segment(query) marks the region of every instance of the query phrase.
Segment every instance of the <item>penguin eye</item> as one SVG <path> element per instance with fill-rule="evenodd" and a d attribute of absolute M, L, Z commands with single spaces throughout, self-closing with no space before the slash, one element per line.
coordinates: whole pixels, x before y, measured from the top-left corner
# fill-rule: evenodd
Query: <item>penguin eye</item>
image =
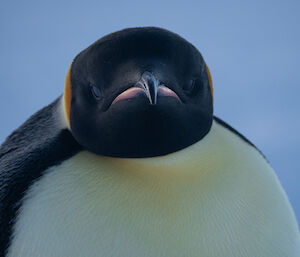
<path fill-rule="evenodd" d="M 200 78 L 194 78 L 196 79 L 191 79 L 185 86 L 184 84 L 183 90 L 188 94 L 195 94 L 201 87 L 201 83 L 202 83 Z"/>
<path fill-rule="evenodd" d="M 101 96 L 101 93 L 99 88 L 95 86 L 91 85 L 90 86 L 90 87 L 92 94 L 93 95 L 95 99 L 99 100 Z"/>
<path fill-rule="evenodd" d="M 193 79 L 189 80 L 183 87 L 183 90 L 187 92 L 188 93 L 192 93 L 195 87 L 196 81 L 195 79 Z"/>

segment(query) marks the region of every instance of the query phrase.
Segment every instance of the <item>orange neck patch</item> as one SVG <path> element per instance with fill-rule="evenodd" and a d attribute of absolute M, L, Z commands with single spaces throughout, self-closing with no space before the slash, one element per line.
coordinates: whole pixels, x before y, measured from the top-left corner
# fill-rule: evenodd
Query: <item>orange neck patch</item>
<path fill-rule="evenodd" d="M 209 83 L 211 88 L 212 98 L 213 96 L 213 86 L 211 74 L 209 69 L 206 63 L 205 64 L 209 79 Z"/>
<path fill-rule="evenodd" d="M 71 102 L 72 93 L 71 90 L 71 66 L 70 66 L 67 73 L 65 81 L 64 101 L 65 106 L 65 110 L 67 118 L 68 123 L 70 126 L 70 120 Z"/>

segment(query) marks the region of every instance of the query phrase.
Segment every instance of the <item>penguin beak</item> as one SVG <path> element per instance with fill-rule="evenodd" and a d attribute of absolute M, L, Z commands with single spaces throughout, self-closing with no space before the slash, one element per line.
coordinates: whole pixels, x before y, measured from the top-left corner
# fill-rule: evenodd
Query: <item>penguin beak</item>
<path fill-rule="evenodd" d="M 145 71 L 142 75 L 140 81 L 139 81 L 132 87 L 124 91 L 120 94 L 113 100 L 112 105 L 119 101 L 136 97 L 142 94 L 146 95 L 151 105 L 155 105 L 157 102 L 157 96 L 166 96 L 173 97 L 177 99 L 178 99 L 180 103 L 181 101 L 177 94 L 169 88 L 163 85 L 159 85 L 159 80 L 151 73 L 147 71 Z"/>
<path fill-rule="evenodd" d="M 148 98 L 151 105 L 154 104 L 156 104 L 157 100 L 157 93 L 159 82 L 154 75 L 147 71 L 143 73 L 141 79 L 136 85 L 136 87 L 142 88 L 146 94 Z"/>
<path fill-rule="evenodd" d="M 157 103 L 157 94 L 159 82 L 153 74 L 147 71 L 142 74 L 140 81 L 139 81 L 132 87 L 124 91 L 115 98 L 112 103 L 113 104 L 122 100 L 133 98 L 138 96 L 142 94 L 146 95 L 151 105 L 153 105 Z"/>

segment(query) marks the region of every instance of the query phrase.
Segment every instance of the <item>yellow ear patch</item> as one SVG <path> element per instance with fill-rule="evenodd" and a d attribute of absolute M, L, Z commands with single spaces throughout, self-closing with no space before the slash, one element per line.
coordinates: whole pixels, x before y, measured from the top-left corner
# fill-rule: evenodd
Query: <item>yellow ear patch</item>
<path fill-rule="evenodd" d="M 209 79 L 209 83 L 211 88 L 212 97 L 213 95 L 213 86 L 211 74 L 209 69 L 206 63 L 205 64 Z"/>
<path fill-rule="evenodd" d="M 65 106 L 65 110 L 68 123 L 70 126 L 70 120 L 71 102 L 72 93 L 71 90 L 71 65 L 68 70 L 65 81 L 64 101 Z"/>

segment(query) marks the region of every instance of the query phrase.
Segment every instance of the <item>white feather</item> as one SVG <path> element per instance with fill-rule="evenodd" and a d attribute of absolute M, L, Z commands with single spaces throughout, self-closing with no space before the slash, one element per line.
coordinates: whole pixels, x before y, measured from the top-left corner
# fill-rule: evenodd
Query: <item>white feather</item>
<path fill-rule="evenodd" d="M 296 220 L 287 198 L 270 166 L 256 150 L 243 141 L 237 136 L 218 124 L 213 122 L 212 129 L 203 140 L 181 151 L 161 157 L 138 159 L 122 159 L 99 156 L 86 151 L 80 153 L 58 166 L 48 169 L 43 177 L 32 185 L 25 198 L 14 227 L 14 236 L 9 250 L 8 257 L 135 257 L 168 257 L 173 256 L 202 257 L 300 257 L 300 240 Z"/>

